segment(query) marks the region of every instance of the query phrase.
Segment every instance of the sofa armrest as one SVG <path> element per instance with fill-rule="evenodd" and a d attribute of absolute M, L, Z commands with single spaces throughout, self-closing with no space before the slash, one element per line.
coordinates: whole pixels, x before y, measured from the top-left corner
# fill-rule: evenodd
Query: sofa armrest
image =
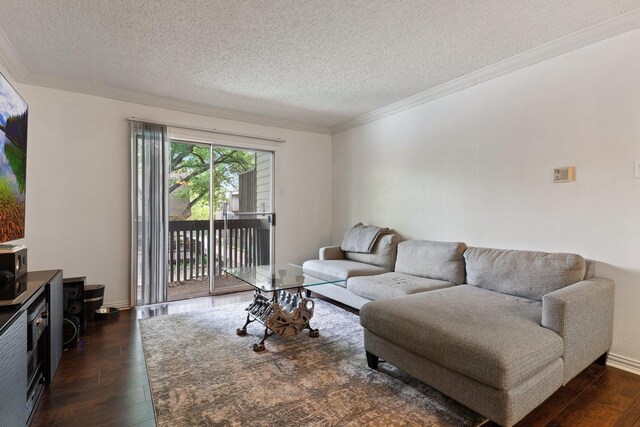
<path fill-rule="evenodd" d="M 344 252 L 342 251 L 340 246 L 329 246 L 320 248 L 319 253 L 319 260 L 339 260 L 344 259 Z"/>
<path fill-rule="evenodd" d="M 563 357 L 565 364 L 564 385 L 603 354 L 609 351 L 612 341 L 614 298 L 614 281 L 604 278 L 591 278 L 555 291 L 543 296 L 542 307 L 542 326 L 552 330 L 561 336 L 564 342 L 564 353 Z"/>

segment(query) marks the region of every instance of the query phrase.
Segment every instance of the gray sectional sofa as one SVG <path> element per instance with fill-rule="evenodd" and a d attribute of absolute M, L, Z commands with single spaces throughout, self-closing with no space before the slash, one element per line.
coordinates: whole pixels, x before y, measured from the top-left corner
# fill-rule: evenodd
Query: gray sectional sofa
<path fill-rule="evenodd" d="M 303 267 L 313 275 L 321 265 L 325 268 L 319 274 L 340 273 L 348 277 L 345 287 L 318 289 L 319 293 L 329 296 L 336 295 L 345 303 L 360 308 L 368 365 L 375 370 L 380 357 L 499 424 L 509 427 L 517 422 L 594 361 L 599 360 L 603 363 L 612 341 L 614 284 L 611 280 L 594 277 L 594 263 L 586 262 L 580 255 L 466 247 L 463 243 L 448 243 L 408 240 L 397 245 L 394 267 L 383 272 L 360 275 L 364 267 L 338 262 L 341 254 L 334 248 L 321 250 L 321 260 L 306 262 Z"/>

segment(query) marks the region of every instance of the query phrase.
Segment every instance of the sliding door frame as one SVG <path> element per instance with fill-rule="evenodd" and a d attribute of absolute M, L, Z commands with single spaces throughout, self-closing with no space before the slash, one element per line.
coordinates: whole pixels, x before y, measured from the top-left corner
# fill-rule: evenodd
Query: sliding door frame
<path fill-rule="evenodd" d="M 213 128 L 205 128 L 151 120 L 145 120 L 134 117 L 127 117 L 127 122 L 141 122 L 167 126 L 167 140 L 181 142 L 210 145 L 211 160 L 213 168 L 213 147 L 221 147 L 235 149 L 242 149 L 271 153 L 271 194 L 272 212 L 276 212 L 276 193 L 275 158 L 278 153 L 280 145 L 287 141 L 283 138 L 255 135 L 230 131 L 225 131 Z M 133 233 L 137 231 L 139 226 L 137 218 L 133 213 L 138 202 L 137 185 L 138 168 L 137 161 L 137 144 L 130 143 L 130 205 L 131 216 L 129 225 L 130 245 L 129 251 L 130 265 L 130 307 L 137 306 L 138 268 L 136 254 L 138 250 L 137 234 L 134 239 Z M 210 231 L 209 242 L 211 246 L 213 239 L 213 229 L 215 217 L 212 204 L 210 204 Z M 209 263 L 210 287 L 210 294 L 213 284 L 213 263 Z M 213 184 L 214 174 L 211 173 L 210 195 L 213 195 Z M 275 261 L 276 251 L 274 246 L 272 256 Z M 170 179 L 166 170 L 166 180 Z"/>
<path fill-rule="evenodd" d="M 210 166 L 211 170 L 210 179 L 210 216 L 209 251 L 215 251 L 215 237 L 214 222 L 216 213 L 212 201 L 214 197 L 215 160 L 214 151 L 216 147 L 237 150 L 243 150 L 257 152 L 270 153 L 271 181 L 271 212 L 276 212 L 275 159 L 277 151 L 277 147 L 271 145 L 271 147 L 258 143 L 246 141 L 242 141 L 246 137 L 233 137 L 233 141 L 229 141 L 219 135 L 210 133 L 210 138 L 203 138 L 201 131 L 194 131 L 195 136 L 183 135 L 184 129 L 181 129 L 174 134 L 174 129 L 169 128 L 169 141 L 183 143 L 194 144 L 203 146 L 210 145 Z M 214 294 L 214 262 L 208 262 L 209 279 L 209 295 Z M 270 246 L 271 250 L 270 258 L 274 264 L 276 257 L 275 237 L 276 227 L 273 227 L 271 239 L 274 241 Z"/>

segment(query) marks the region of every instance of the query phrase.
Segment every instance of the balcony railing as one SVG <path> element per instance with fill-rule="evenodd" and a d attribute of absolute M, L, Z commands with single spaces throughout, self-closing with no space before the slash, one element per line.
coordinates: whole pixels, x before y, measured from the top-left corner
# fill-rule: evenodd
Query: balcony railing
<path fill-rule="evenodd" d="M 240 267 L 267 264 L 269 260 L 269 229 L 263 219 L 229 219 L 227 223 L 227 235 L 224 237 L 224 220 L 214 220 L 213 263 L 213 276 L 221 276 L 226 261 L 230 267 Z M 208 276 L 209 272 L 210 254 L 209 246 L 210 222 L 206 220 L 194 221 L 169 221 L 169 281 L 173 282 L 193 280 Z"/>

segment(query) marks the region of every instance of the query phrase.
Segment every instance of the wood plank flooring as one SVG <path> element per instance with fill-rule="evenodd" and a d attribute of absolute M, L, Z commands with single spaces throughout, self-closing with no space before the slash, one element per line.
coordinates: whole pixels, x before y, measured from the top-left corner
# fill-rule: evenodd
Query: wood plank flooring
<path fill-rule="evenodd" d="M 251 291 L 228 295 L 188 300 L 153 306 L 137 310 L 122 310 L 118 321 L 87 322 L 88 326 L 77 347 L 64 351 L 54 382 L 46 391 L 36 413 L 32 426 L 112 426 L 116 427 L 133 426 L 145 427 L 155 426 L 154 415 L 145 363 L 138 326 L 138 318 L 198 310 L 220 305 L 252 300 Z"/>
<path fill-rule="evenodd" d="M 234 294 L 174 302 L 142 309 L 122 311 L 119 320 L 90 323 L 78 346 L 64 352 L 59 369 L 52 385 L 47 389 L 34 419 L 33 426 L 127 426 L 150 427 L 155 425 L 153 409 L 138 325 L 138 318 L 148 317 L 209 308 L 215 306 L 252 300 L 252 292 L 243 292 Z M 640 376 L 617 369 L 593 364 L 556 393 L 519 423 L 517 427 L 595 426 L 640 427 Z M 487 422 L 484 427 L 495 425 Z"/>

